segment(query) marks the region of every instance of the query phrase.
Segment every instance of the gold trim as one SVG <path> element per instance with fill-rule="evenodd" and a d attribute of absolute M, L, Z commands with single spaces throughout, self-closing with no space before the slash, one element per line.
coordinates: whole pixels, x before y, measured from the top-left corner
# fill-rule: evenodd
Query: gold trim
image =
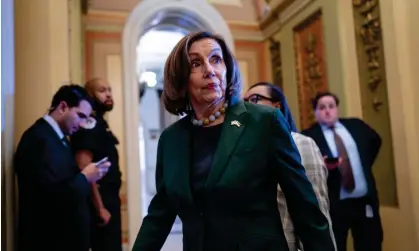
<path fill-rule="evenodd" d="M 395 164 L 392 134 L 392 129 L 389 106 L 389 92 L 386 77 L 385 53 L 383 45 L 380 9 L 380 4 L 379 0 L 352 0 L 357 52 L 358 56 L 358 70 L 360 79 L 361 101 L 363 108 L 364 120 L 377 131 L 385 143 L 381 147 L 380 152 L 374 164 L 375 167 L 380 166 L 375 173 L 377 189 L 379 192 L 380 205 L 395 207 L 399 207 L 395 170 Z"/>
<path fill-rule="evenodd" d="M 321 10 L 317 10 L 312 14 L 298 24 L 293 28 L 294 34 L 294 48 L 296 76 L 298 93 L 298 99 L 300 114 L 300 128 L 306 128 L 315 122 L 315 118 L 313 109 L 311 109 L 311 100 L 318 91 L 322 91 L 327 88 L 326 67 L 324 59 L 325 54 L 323 43 L 323 28 L 315 32 L 311 29 L 318 29 L 315 27 L 319 25 L 323 27 L 323 15 Z M 308 31 L 307 38 L 303 34 Z"/>
<path fill-rule="evenodd" d="M 282 66 L 281 47 L 281 43 L 279 40 L 275 39 L 271 36 L 269 39 L 269 50 L 271 58 L 271 62 L 272 74 L 273 83 L 281 88 L 283 88 L 283 75 Z"/>
<path fill-rule="evenodd" d="M 365 59 L 367 60 L 364 71 L 368 76 L 366 83 L 370 92 L 375 95 L 371 104 L 374 110 L 378 112 L 383 104 L 377 96 L 377 89 L 382 85 L 383 79 L 382 75 L 385 73 L 385 66 L 380 64 L 380 58 L 384 56 L 381 44 L 382 44 L 381 33 L 380 14 L 378 10 L 378 0 L 368 0 L 364 1 L 358 0 L 352 0 L 356 15 L 360 18 L 355 18 L 356 26 L 356 32 L 359 38 L 360 45 L 361 49 L 365 55 Z"/>

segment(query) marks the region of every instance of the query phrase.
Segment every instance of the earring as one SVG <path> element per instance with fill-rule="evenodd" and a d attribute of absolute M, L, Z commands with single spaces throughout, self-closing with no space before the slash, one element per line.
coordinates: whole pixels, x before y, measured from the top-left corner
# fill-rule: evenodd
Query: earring
<path fill-rule="evenodd" d="M 230 87 L 228 88 L 229 90 L 229 94 L 230 96 L 233 95 L 234 89 L 232 85 L 230 83 Z"/>

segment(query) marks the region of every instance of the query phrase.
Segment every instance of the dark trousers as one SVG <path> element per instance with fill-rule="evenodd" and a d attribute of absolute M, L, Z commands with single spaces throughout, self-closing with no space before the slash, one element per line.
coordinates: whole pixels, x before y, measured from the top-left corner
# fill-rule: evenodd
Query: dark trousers
<path fill-rule="evenodd" d="M 104 207 L 110 212 L 111 216 L 110 220 L 107 225 L 103 226 L 99 226 L 99 222 L 96 220 L 92 226 L 91 243 L 92 251 L 122 251 L 122 241 L 121 220 L 120 203 L 113 203 Z"/>
<path fill-rule="evenodd" d="M 350 229 L 354 240 L 354 251 L 381 251 L 382 249 L 383 232 L 378 209 L 378 205 L 372 205 L 372 214 L 367 215 L 366 208 L 369 202 L 364 198 L 357 199 L 347 199 L 339 201 L 333 210 L 331 211 L 332 223 L 338 251 L 346 251 L 348 232 Z"/>

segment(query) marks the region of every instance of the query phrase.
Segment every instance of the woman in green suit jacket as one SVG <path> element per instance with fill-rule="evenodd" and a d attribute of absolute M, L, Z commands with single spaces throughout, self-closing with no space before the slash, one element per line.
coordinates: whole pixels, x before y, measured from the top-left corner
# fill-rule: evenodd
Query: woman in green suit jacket
<path fill-rule="evenodd" d="M 287 251 L 288 247 L 284 235 L 276 199 L 278 182 L 286 197 L 289 212 L 306 251 L 333 251 L 334 247 L 330 234 L 328 222 L 320 210 L 311 184 L 307 178 L 297 149 L 291 137 L 289 127 L 278 109 L 240 102 L 241 86 L 240 73 L 235 59 L 222 38 L 207 32 L 196 32 L 185 37 L 178 43 L 169 56 L 165 64 L 163 100 L 166 110 L 175 115 L 188 115 L 166 129 L 160 137 L 157 156 L 156 179 L 157 193 L 151 202 L 133 247 L 133 251 L 157 251 L 161 249 L 169 233 L 177 215 L 182 219 L 183 233 L 183 250 L 188 251 Z"/>

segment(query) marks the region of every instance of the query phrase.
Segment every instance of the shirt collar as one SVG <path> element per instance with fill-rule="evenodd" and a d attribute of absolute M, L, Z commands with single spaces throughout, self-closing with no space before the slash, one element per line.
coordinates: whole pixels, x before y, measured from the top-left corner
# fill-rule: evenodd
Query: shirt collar
<path fill-rule="evenodd" d="M 326 131 L 330 130 L 330 126 L 329 126 L 322 124 L 319 123 L 322 129 L 322 131 Z M 333 126 L 335 129 L 343 127 L 343 126 L 338 120 Z"/>
<path fill-rule="evenodd" d="M 45 115 L 44 117 L 43 115 L 43 119 L 52 127 L 59 137 L 60 139 L 64 138 L 64 135 L 57 122 L 57 121 L 50 116 L 49 115 Z"/>

